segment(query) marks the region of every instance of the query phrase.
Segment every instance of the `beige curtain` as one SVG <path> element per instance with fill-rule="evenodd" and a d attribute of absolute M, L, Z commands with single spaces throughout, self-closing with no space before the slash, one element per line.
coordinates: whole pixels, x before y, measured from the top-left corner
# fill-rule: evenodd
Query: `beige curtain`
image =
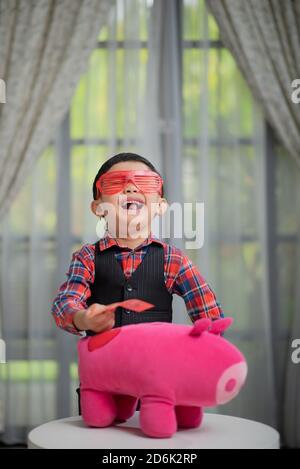
<path fill-rule="evenodd" d="M 300 2 L 293 0 L 249 0 L 245 1 L 237 0 L 205 0 L 219 25 L 222 40 L 232 53 L 238 64 L 254 95 L 260 102 L 270 123 L 273 127 L 286 149 L 293 155 L 300 167 L 300 106 L 292 102 L 291 96 L 293 91 L 292 81 L 300 77 Z"/>
<path fill-rule="evenodd" d="M 4 213 L 11 204 L 30 169 L 48 143 L 58 124 L 67 110 L 77 82 L 86 67 L 90 53 L 94 46 L 102 24 L 106 22 L 111 3 L 107 0 L 0 0 L 0 77 L 6 84 L 6 104 L 0 104 L 0 215 Z"/>

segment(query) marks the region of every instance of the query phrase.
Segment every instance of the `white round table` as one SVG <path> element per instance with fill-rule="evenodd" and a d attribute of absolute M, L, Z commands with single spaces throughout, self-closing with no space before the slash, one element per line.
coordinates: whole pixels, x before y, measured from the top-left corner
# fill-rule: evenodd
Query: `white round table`
<path fill-rule="evenodd" d="M 235 417 L 206 413 L 201 426 L 196 429 L 180 429 L 170 438 L 153 438 L 145 436 L 139 428 L 139 412 L 135 412 L 134 416 L 124 423 L 104 428 L 90 428 L 85 425 L 81 417 L 72 417 L 49 422 L 34 429 L 28 434 L 28 448 L 33 449 L 141 449 L 219 449 L 223 448 L 234 449 L 280 449 L 280 440 L 278 432 L 269 426 L 253 421 Z"/>

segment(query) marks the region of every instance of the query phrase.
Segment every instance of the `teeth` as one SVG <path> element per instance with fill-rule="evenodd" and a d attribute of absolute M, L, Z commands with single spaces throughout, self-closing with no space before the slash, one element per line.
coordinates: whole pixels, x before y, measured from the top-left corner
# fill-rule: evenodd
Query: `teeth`
<path fill-rule="evenodd" d="M 122 204 L 122 208 L 124 208 L 128 210 L 137 209 L 141 208 L 143 204 L 140 202 L 130 201 L 128 202 L 124 202 L 126 203 Z"/>
<path fill-rule="evenodd" d="M 128 207 L 129 210 L 136 209 L 140 208 L 141 205 L 136 203 L 130 203 L 129 202 Z"/>

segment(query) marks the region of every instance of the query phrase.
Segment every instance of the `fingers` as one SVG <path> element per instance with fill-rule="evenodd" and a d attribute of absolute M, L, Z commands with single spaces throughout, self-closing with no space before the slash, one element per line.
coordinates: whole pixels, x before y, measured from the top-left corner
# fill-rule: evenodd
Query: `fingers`
<path fill-rule="evenodd" d="M 103 313 L 106 309 L 106 306 L 101 304 L 95 303 L 89 307 L 89 309 L 92 315 L 95 315 Z"/>
<path fill-rule="evenodd" d="M 113 328 L 115 324 L 115 318 L 113 317 L 109 319 L 108 318 L 107 325 L 107 326 L 105 330 L 108 330 Z"/>
<path fill-rule="evenodd" d="M 96 332 L 100 332 L 108 330 L 114 327 L 115 323 L 115 315 L 113 310 L 107 310 L 105 305 L 97 304 L 95 303 L 89 307 L 87 314 L 89 326 L 88 328 Z"/>

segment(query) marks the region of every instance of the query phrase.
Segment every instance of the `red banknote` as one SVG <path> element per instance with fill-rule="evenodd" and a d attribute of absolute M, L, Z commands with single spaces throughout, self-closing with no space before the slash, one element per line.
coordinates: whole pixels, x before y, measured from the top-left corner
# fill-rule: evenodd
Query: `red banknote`
<path fill-rule="evenodd" d="M 145 301 L 138 299 L 130 299 L 114 303 L 107 305 L 106 306 L 106 310 L 114 310 L 118 307 L 122 307 L 136 312 L 142 312 L 153 307 L 154 305 Z"/>

